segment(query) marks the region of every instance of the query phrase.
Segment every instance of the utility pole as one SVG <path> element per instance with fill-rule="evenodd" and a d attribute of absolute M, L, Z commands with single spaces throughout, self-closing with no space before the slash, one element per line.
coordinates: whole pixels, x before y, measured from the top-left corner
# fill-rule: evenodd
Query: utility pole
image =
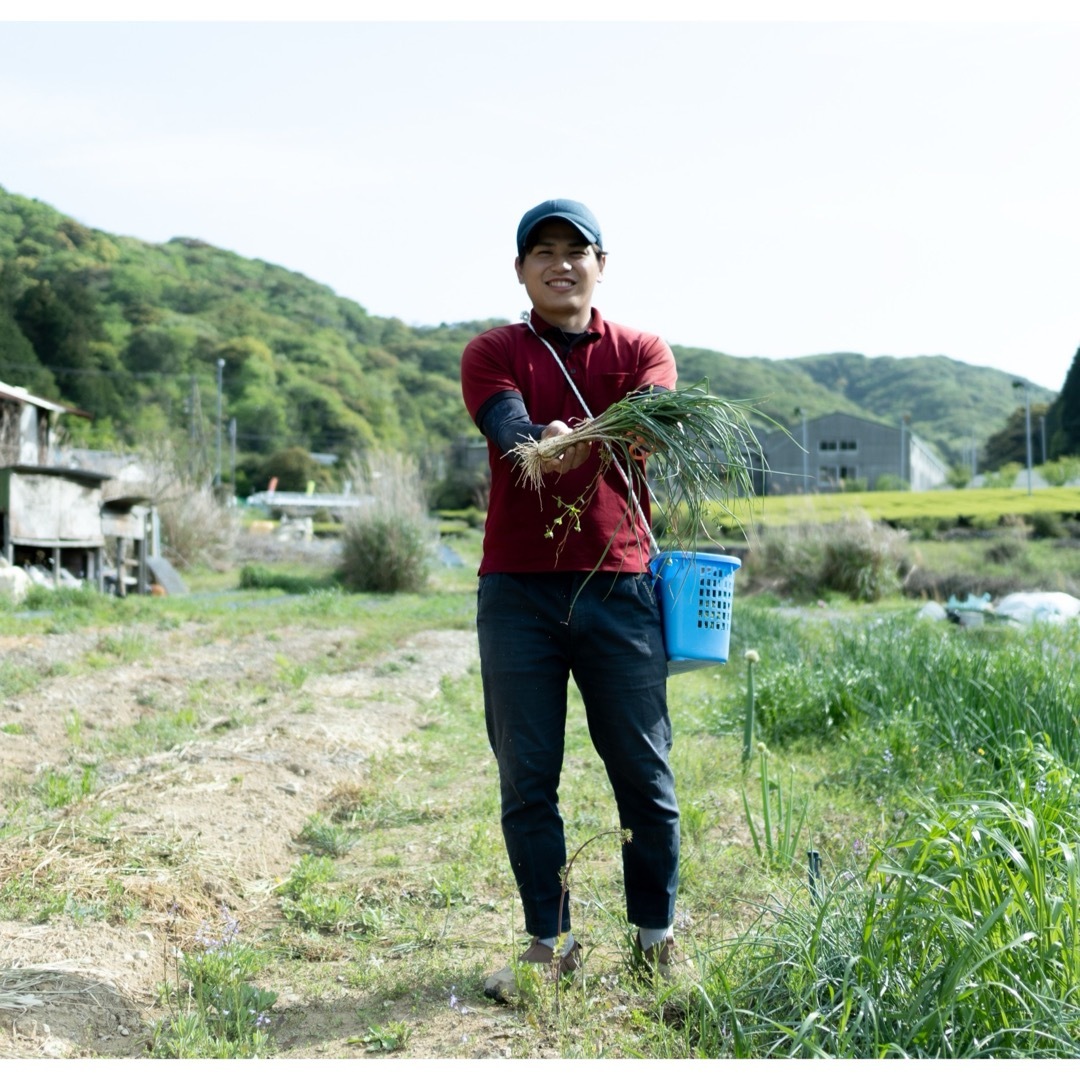
<path fill-rule="evenodd" d="M 230 456 L 231 483 L 235 495 L 236 477 L 236 460 L 237 438 L 237 427 L 235 417 L 231 417 L 229 422 Z"/>
<path fill-rule="evenodd" d="M 1025 380 L 1014 380 L 1012 384 L 1014 389 L 1024 388 L 1025 392 L 1025 429 L 1027 473 L 1027 495 L 1032 496 L 1032 473 L 1033 469 L 1032 452 L 1031 412 L 1030 407 L 1030 384 Z"/>
<path fill-rule="evenodd" d="M 902 414 L 900 418 L 900 447 L 899 470 L 900 489 L 904 491 L 905 455 L 905 425 L 907 418 L 906 414 Z"/>
<path fill-rule="evenodd" d="M 226 361 L 222 358 L 217 358 L 217 414 L 216 437 L 216 468 L 214 482 L 215 487 L 220 486 L 222 474 L 222 425 L 223 371 Z"/>
<path fill-rule="evenodd" d="M 208 465 L 203 415 L 201 405 L 201 397 L 197 380 L 193 374 L 191 385 L 191 407 L 190 438 L 188 462 L 188 473 L 191 478 L 202 477 Z"/>
<path fill-rule="evenodd" d="M 802 406 L 797 406 L 795 410 L 795 415 L 801 417 L 802 437 L 802 445 L 804 453 L 803 464 L 803 495 L 808 494 L 809 486 L 809 451 L 807 431 L 807 418 L 805 410 Z"/>

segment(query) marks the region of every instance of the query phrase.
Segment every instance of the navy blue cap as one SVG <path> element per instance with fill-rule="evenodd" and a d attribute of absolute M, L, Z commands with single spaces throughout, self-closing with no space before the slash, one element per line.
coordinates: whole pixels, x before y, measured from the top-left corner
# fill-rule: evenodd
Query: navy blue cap
<path fill-rule="evenodd" d="M 530 233 L 543 221 L 552 218 L 557 218 L 567 221 L 577 229 L 587 241 L 602 248 L 601 230 L 597 219 L 585 205 L 577 201 L 564 199 L 553 199 L 544 202 L 526 212 L 519 224 L 517 232 L 517 245 L 519 257 L 524 255 Z"/>

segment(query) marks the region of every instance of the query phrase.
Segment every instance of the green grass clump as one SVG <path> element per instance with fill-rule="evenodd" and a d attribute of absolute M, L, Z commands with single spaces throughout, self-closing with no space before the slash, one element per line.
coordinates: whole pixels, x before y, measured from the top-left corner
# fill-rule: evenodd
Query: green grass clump
<path fill-rule="evenodd" d="M 430 530 L 427 526 L 393 514 L 373 512 L 350 521 L 345 529 L 339 573 L 344 586 L 352 591 L 379 593 L 422 592 L 428 582 L 431 553 Z"/>
<path fill-rule="evenodd" d="M 277 993 L 256 988 L 249 980 L 265 966 L 266 960 L 257 948 L 240 940 L 239 924 L 223 906 L 220 929 L 210 928 L 204 923 L 195 937 L 195 947 L 184 951 L 176 963 L 174 983 L 163 988 L 170 1015 L 155 1026 L 151 1042 L 150 1057 L 179 1059 L 200 1058 L 253 1058 L 266 1056 L 271 1047 L 269 1029 L 272 1023 L 271 1008 L 277 998 Z"/>
<path fill-rule="evenodd" d="M 1030 517 L 1032 536 L 1036 539 L 1060 539 L 1068 536 L 1068 531 L 1060 514 L 1042 511 L 1034 513 Z"/>
<path fill-rule="evenodd" d="M 91 587 L 54 589 L 41 585 L 31 585 L 23 602 L 23 606 L 28 610 L 72 611 L 77 610 L 93 611 L 111 606 L 113 602 L 111 598 Z"/>
<path fill-rule="evenodd" d="M 3 661 L 0 665 L 0 696 L 7 697 L 13 697 L 34 687 L 41 679 L 41 674 L 28 664 Z"/>
<path fill-rule="evenodd" d="M 338 586 L 333 576 L 325 574 L 315 575 L 282 571 L 256 564 L 245 564 L 240 570 L 239 587 L 244 590 L 279 590 L 288 594 L 304 595 L 325 590 L 332 590 Z"/>
<path fill-rule="evenodd" d="M 1078 703 L 1073 667 L 1068 663 L 1046 664 L 1044 648 L 1069 656 L 1079 635 L 1075 626 L 1021 629 L 997 625 L 960 633 L 950 624 L 919 620 L 910 612 L 875 618 L 872 624 L 845 623 L 801 629 L 776 614 L 766 617 L 800 638 L 800 649 L 761 650 L 762 662 L 757 671 L 755 718 L 768 744 L 783 744 L 806 738 L 818 740 L 871 734 L 925 750 L 949 751 L 939 762 L 963 765 L 965 772 L 985 768 L 987 762 L 1004 762 L 1025 746 L 1045 743 L 1068 761 L 1080 750 L 1080 738 L 1073 722 Z"/>
<path fill-rule="evenodd" d="M 147 635 L 129 628 L 124 628 L 118 633 L 100 634 L 93 649 L 89 650 L 83 660 L 88 666 L 98 668 L 112 666 L 119 663 L 128 664 L 147 659 L 154 655 L 154 644 Z"/>
<path fill-rule="evenodd" d="M 74 771 L 57 770 L 51 767 L 44 769 L 33 785 L 33 791 L 39 798 L 46 809 L 57 809 L 68 806 L 85 798 L 92 794 L 96 785 L 96 766 L 86 765 Z"/>
<path fill-rule="evenodd" d="M 313 852 L 335 857 L 340 857 L 352 849 L 360 839 L 356 831 L 327 820 L 319 814 L 311 816 L 301 829 L 297 839 L 310 848 Z"/>
<path fill-rule="evenodd" d="M 699 1050 L 745 1057 L 936 1058 L 1075 1057 L 1080 1047 L 1080 1003 L 1074 995 L 1080 960 L 1080 855 L 1075 838 L 1078 821 L 1061 798 L 1028 805 L 986 794 L 914 821 L 906 836 L 824 883 L 816 904 L 808 890 L 791 895 L 783 905 L 769 905 L 753 929 L 722 947 L 706 966 L 696 1004 L 694 1041 Z"/>

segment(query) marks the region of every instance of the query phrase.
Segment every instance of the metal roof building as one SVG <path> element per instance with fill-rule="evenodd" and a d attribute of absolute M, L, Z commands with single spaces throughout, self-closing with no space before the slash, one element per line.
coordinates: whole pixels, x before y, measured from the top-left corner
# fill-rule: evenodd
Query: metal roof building
<path fill-rule="evenodd" d="M 925 492 L 946 482 L 947 466 L 931 446 L 904 424 L 899 427 L 839 412 L 805 420 L 788 434 L 772 432 L 761 441 L 767 468 L 764 479 L 766 495 L 839 491 L 853 481 L 872 491 L 882 477 L 892 478 L 909 490 Z"/>

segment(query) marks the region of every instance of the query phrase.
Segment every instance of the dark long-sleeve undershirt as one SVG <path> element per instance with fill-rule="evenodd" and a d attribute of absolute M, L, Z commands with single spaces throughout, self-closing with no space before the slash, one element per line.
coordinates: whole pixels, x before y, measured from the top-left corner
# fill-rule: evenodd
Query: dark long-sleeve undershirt
<path fill-rule="evenodd" d="M 546 426 L 532 422 L 521 396 L 513 391 L 506 391 L 489 398 L 481 407 L 476 418 L 476 423 L 481 432 L 503 452 L 507 453 L 519 444 L 529 439 L 539 440 Z"/>

